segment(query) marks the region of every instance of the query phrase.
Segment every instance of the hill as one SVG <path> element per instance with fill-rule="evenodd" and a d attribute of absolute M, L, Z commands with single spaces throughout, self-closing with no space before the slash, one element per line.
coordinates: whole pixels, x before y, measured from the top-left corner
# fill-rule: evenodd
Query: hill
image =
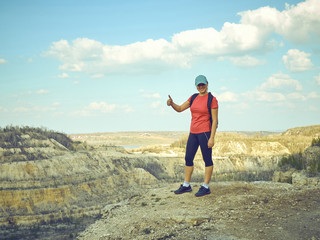
<path fill-rule="evenodd" d="M 173 212 L 173 221 L 165 222 L 156 217 L 152 224 L 143 228 L 144 216 L 151 217 L 155 206 L 170 215 L 170 211 L 185 204 L 195 207 L 192 215 L 197 216 L 197 207 L 192 198 L 184 200 L 178 197 L 174 202 L 168 190 L 182 181 L 184 172 L 184 147 L 177 145 L 183 141 L 185 132 L 109 133 L 102 133 L 90 135 L 71 135 L 77 142 L 73 141 L 65 134 L 41 128 L 19 127 L 0 128 L 0 239 L 73 239 L 83 230 L 102 216 L 105 220 L 107 214 L 117 214 L 113 211 L 109 212 L 108 207 L 118 209 L 128 217 L 128 223 L 135 226 L 132 230 L 138 239 L 150 239 L 152 231 L 156 231 L 156 223 L 163 229 L 167 223 L 175 229 L 185 228 L 184 222 L 191 220 L 178 212 Z M 289 156 L 299 148 L 303 150 L 310 146 L 313 136 L 280 134 L 258 134 L 218 133 L 215 148 L 213 183 L 229 180 L 246 181 L 271 180 L 274 171 L 279 169 L 278 163 L 285 156 Z M 195 158 L 195 169 L 192 180 L 196 184 L 202 182 L 204 167 L 200 153 Z M 228 198 L 237 198 L 228 190 L 224 196 L 222 189 L 215 189 L 217 196 L 198 203 L 213 204 L 219 199 Z M 296 204 L 301 202 L 300 197 L 306 192 L 299 192 L 299 188 L 292 188 L 287 199 L 296 197 Z M 208 228 L 210 235 L 217 226 L 211 226 L 209 222 L 214 223 L 214 216 L 209 216 L 209 220 L 200 220 L 205 223 L 200 230 Z M 142 225 L 135 225 L 125 210 L 135 211 L 130 207 L 141 205 L 134 220 Z M 260 194 L 269 191 L 269 185 L 260 185 L 261 191 L 251 192 L 261 203 Z M 153 235 L 162 239 L 180 237 L 176 230 L 172 230 L 172 234 Z M 311 198 L 303 200 L 303 206 L 314 207 L 315 199 Z M 284 190 L 278 185 L 267 197 L 269 202 L 273 201 L 272 194 Z M 186 226 L 186 233 L 199 233 L 193 224 Z M 128 149 L 114 145 L 144 145 L 140 148 Z M 108 239 L 109 233 L 97 228 L 97 233 L 107 234 L 100 239 Z M 245 201 L 235 202 L 240 204 L 240 210 L 246 210 Z M 231 205 L 224 211 L 229 215 L 233 213 L 230 209 L 237 209 Z M 231 182 L 230 189 L 236 190 L 239 183 Z M 276 200 L 268 209 L 278 208 Z M 89 227 L 82 235 L 85 240 L 88 235 Z M 125 230 L 127 225 L 119 225 L 119 229 Z M 242 213 L 245 220 L 250 216 Z M 146 209 L 145 215 L 138 215 Z M 311 215 L 317 221 L 317 215 Z M 253 188 L 249 182 L 248 188 Z M 312 230 L 310 234 L 318 233 Z M 110 239 L 116 239 L 112 234 Z M 315 152 L 309 151 L 311 156 Z M 220 202 L 218 208 L 223 206 Z M 167 211 L 163 207 L 168 206 Z M 312 192 L 317 196 L 317 192 Z"/>
<path fill-rule="evenodd" d="M 314 138 L 319 137 L 320 137 L 320 125 L 313 125 L 309 126 L 299 127 L 289 129 L 282 133 L 282 135 L 287 135 L 304 136 L 310 136 Z"/>

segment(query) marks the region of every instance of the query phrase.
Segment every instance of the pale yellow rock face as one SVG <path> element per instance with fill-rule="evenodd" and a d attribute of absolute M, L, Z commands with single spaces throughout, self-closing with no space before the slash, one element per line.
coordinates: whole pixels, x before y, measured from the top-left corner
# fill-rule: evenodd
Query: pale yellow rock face
<path fill-rule="evenodd" d="M 0 149 L 1 160 L 0 165 L 0 225 L 6 225 L 10 222 L 18 225 L 40 223 L 52 221 L 70 217 L 76 218 L 85 215 L 98 215 L 102 206 L 106 203 L 116 201 L 126 196 L 130 196 L 131 192 L 119 191 L 118 186 L 129 186 L 133 189 L 139 185 L 150 184 L 158 180 L 152 175 L 143 169 L 135 166 L 138 157 L 127 154 L 122 148 L 108 147 L 97 147 L 80 151 L 70 151 L 52 139 L 40 141 L 36 141 L 24 136 L 30 143 L 31 147 L 22 149 L 18 148 L 8 149 Z M 27 160 L 28 154 L 33 154 L 41 159 Z"/>

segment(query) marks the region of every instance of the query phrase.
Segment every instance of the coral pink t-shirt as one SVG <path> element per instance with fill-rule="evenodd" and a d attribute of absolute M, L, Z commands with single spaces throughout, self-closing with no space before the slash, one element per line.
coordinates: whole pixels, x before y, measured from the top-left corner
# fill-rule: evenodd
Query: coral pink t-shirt
<path fill-rule="evenodd" d="M 208 95 L 207 93 L 206 95 L 202 96 L 198 95 L 194 100 L 192 104 L 190 109 L 192 117 L 191 121 L 190 132 L 195 134 L 200 133 L 212 131 L 211 130 L 210 115 L 207 107 Z M 214 96 L 211 105 L 211 109 L 218 108 L 218 102 L 217 100 Z M 188 100 L 190 104 L 192 95 Z"/>

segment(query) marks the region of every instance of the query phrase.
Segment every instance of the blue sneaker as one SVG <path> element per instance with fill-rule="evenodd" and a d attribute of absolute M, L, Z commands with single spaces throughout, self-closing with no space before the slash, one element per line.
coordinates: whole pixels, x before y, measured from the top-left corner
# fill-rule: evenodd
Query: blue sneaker
<path fill-rule="evenodd" d="M 176 194 L 181 194 L 187 192 L 191 192 L 192 190 L 191 186 L 190 185 L 187 187 L 186 187 L 181 184 L 180 188 L 177 190 L 173 192 Z"/>
<path fill-rule="evenodd" d="M 208 188 L 203 187 L 205 186 L 201 186 L 199 190 L 195 195 L 197 197 L 203 196 L 211 193 L 210 189 Z"/>

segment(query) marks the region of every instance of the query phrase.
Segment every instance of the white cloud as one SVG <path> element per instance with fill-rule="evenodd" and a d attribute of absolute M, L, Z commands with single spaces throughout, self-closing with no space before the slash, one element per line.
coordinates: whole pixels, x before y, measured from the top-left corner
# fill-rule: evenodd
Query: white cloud
<path fill-rule="evenodd" d="M 299 100 L 304 101 L 308 99 L 302 94 L 297 92 L 292 92 L 294 93 L 290 93 L 287 95 L 288 99 Z"/>
<path fill-rule="evenodd" d="M 314 77 L 314 78 L 319 86 L 320 84 L 320 74 Z"/>
<path fill-rule="evenodd" d="M 233 54 L 245 52 L 255 50 L 265 43 L 264 37 L 259 30 L 254 25 L 242 24 L 238 24 L 226 22 L 223 26 L 220 32 L 213 28 L 199 29 L 186 31 L 176 34 L 172 38 L 172 44 L 174 48 L 179 50 L 179 52 L 184 53 L 189 59 L 193 56 L 202 56 L 211 55 L 215 56 Z"/>
<path fill-rule="evenodd" d="M 108 103 L 102 101 L 100 102 L 92 102 L 88 105 L 83 107 L 81 110 L 75 111 L 71 113 L 71 116 L 86 116 L 84 117 L 93 116 L 97 116 L 101 114 L 106 114 L 115 112 L 117 109 L 119 110 L 127 113 L 134 112 L 134 110 L 131 106 L 127 105 L 108 104 Z"/>
<path fill-rule="evenodd" d="M 38 94 L 46 94 L 50 92 L 47 90 L 41 89 L 36 92 Z"/>
<path fill-rule="evenodd" d="M 84 63 L 75 64 L 69 63 L 65 63 L 65 64 L 60 66 L 59 69 L 61 70 L 75 72 L 81 72 L 85 70 L 83 66 L 86 64 Z"/>
<path fill-rule="evenodd" d="M 75 85 L 77 85 L 81 82 L 77 81 L 74 81 L 73 84 Z"/>
<path fill-rule="evenodd" d="M 158 68 L 171 66 L 188 67 L 194 58 L 200 56 L 217 56 L 227 54 L 231 54 L 254 50 L 265 43 L 256 35 L 260 33 L 255 27 L 236 24 L 226 23 L 220 33 L 213 28 L 190 30 L 173 35 L 171 43 L 163 39 L 155 40 L 149 39 L 143 42 L 138 42 L 122 46 L 105 45 L 95 40 L 84 38 L 75 39 L 71 44 L 65 40 L 58 41 L 53 43 L 45 55 L 57 57 L 63 64 L 59 67 L 62 71 L 80 72 L 82 71 L 96 74 L 99 73 L 108 73 L 120 70 L 125 67 L 127 71 L 145 71 L 152 66 Z"/>
<path fill-rule="evenodd" d="M 308 98 L 320 98 L 320 95 L 319 94 L 315 92 L 312 92 L 308 94 Z"/>
<path fill-rule="evenodd" d="M 244 67 L 253 67 L 258 65 L 262 65 L 266 62 L 264 60 L 260 60 L 256 58 L 246 55 L 245 56 L 239 57 L 231 57 L 229 58 L 232 63 L 237 66 Z"/>
<path fill-rule="evenodd" d="M 278 26 L 280 28 L 279 33 L 288 39 L 296 43 L 301 43 L 305 42 L 312 41 L 312 37 L 316 37 L 313 39 L 319 43 L 320 31 L 319 27 L 320 21 L 319 13 L 320 11 L 320 7 L 319 0 L 308 0 L 300 3 L 295 6 L 291 6 L 287 5 L 287 9 L 283 13 L 283 17 L 286 21 Z"/>
<path fill-rule="evenodd" d="M 285 38 L 290 41 L 297 43 L 304 43 L 312 41 L 319 42 L 320 40 L 320 20 L 319 16 L 320 8 L 319 0 L 306 0 L 306 1 L 299 3 L 295 6 L 286 5 L 286 9 L 281 12 L 274 8 L 267 7 L 263 7 L 256 10 L 251 11 L 251 10 L 238 13 L 241 17 L 241 23 L 246 24 L 253 25 L 257 27 L 266 34 L 273 32 L 277 33 Z"/>
<path fill-rule="evenodd" d="M 286 99 L 285 97 L 282 93 L 274 92 L 268 92 L 260 91 L 256 92 L 257 101 L 264 101 L 273 102 L 284 101 Z"/>
<path fill-rule="evenodd" d="M 79 38 L 70 42 L 66 40 L 61 40 L 57 42 L 53 42 L 50 48 L 44 55 L 57 57 L 63 63 L 59 68 L 64 71 L 72 71 L 85 72 L 91 75 L 100 74 L 105 74 L 123 71 L 137 73 L 144 71 L 154 71 L 172 66 L 177 67 L 190 67 L 194 59 L 211 57 L 231 57 L 230 60 L 235 64 L 242 66 L 253 66 L 264 63 L 255 58 L 247 56 L 248 54 L 273 50 L 275 46 L 279 44 L 272 38 L 272 34 L 276 33 L 293 42 L 306 43 L 311 41 L 320 42 L 320 16 L 319 18 L 320 7 L 319 0 L 307 0 L 294 6 L 288 5 L 284 11 L 278 11 L 277 9 L 269 7 L 264 7 L 239 13 L 241 17 L 240 23 L 224 23 L 220 31 L 213 28 L 194 29 L 174 34 L 170 40 L 160 39 L 155 40 L 151 39 L 126 45 L 108 45 L 92 39 L 84 38 Z M 310 67 L 309 63 L 308 65 L 303 64 L 304 68 Z M 289 62 L 293 63 L 291 59 Z"/>
<path fill-rule="evenodd" d="M 258 89 L 251 91 L 246 92 L 242 94 L 241 94 L 244 99 L 252 102 L 257 101 L 276 102 L 281 102 L 285 100 L 286 100 L 286 98 L 284 94 L 277 92 L 269 92 L 261 90 L 258 87 Z"/>
<path fill-rule="evenodd" d="M 98 111 L 104 113 L 112 112 L 115 109 L 116 105 L 114 104 L 108 104 L 105 102 L 94 102 L 90 103 L 86 108 L 85 106 L 85 110 L 90 111 Z"/>
<path fill-rule="evenodd" d="M 302 87 L 298 80 L 291 79 L 289 75 L 281 73 L 277 73 L 279 74 L 274 74 L 266 81 L 268 82 L 263 83 L 260 88 L 262 90 L 280 89 L 284 89 L 290 87 L 295 89 L 296 90 L 302 90 Z"/>
<path fill-rule="evenodd" d="M 46 114 L 51 112 L 51 113 L 55 114 L 56 110 L 57 112 L 57 107 L 61 105 L 60 104 L 59 102 L 54 102 L 50 105 L 45 106 L 47 105 L 42 106 L 33 104 L 29 104 L 24 101 L 19 101 L 20 106 L 17 106 L 9 110 L 0 106 L 0 113 L 1 111 L 6 112 L 11 112 L 19 114 L 31 114 L 35 116 L 40 116 L 39 113 L 46 113 Z"/>
<path fill-rule="evenodd" d="M 7 62 L 7 60 L 0 58 L 0 64 L 8 63 Z"/>
<path fill-rule="evenodd" d="M 128 105 L 123 105 L 125 106 L 120 106 L 120 110 L 121 108 L 124 112 L 129 113 L 134 112 L 134 108 L 132 108 L 132 107 Z"/>
<path fill-rule="evenodd" d="M 309 58 L 311 55 L 310 53 L 306 53 L 297 49 L 289 49 L 286 56 L 285 54 L 282 59 L 284 63 L 288 70 L 293 71 L 291 72 L 296 72 L 309 70 L 314 66 Z"/>
<path fill-rule="evenodd" d="M 59 102 L 55 102 L 51 105 L 54 106 L 59 106 L 61 104 Z"/>
<path fill-rule="evenodd" d="M 217 98 L 219 102 L 236 102 L 237 100 L 237 95 L 235 93 L 228 91 L 226 92 L 225 92 L 221 94 L 218 95 Z"/>
<path fill-rule="evenodd" d="M 184 58 L 184 56 L 175 55 L 172 47 L 165 39 L 155 40 L 149 39 L 143 42 L 138 42 L 123 46 L 109 45 L 105 45 L 95 40 L 84 38 L 79 38 L 72 41 L 72 44 L 65 40 L 61 40 L 53 43 L 49 50 L 44 55 L 57 57 L 57 58 L 64 63 L 58 68 L 65 71 L 79 71 L 91 72 L 95 74 L 103 72 L 109 72 L 118 71 L 120 67 L 142 63 L 149 64 L 157 64 L 155 65 L 163 64 L 168 65 L 178 63 L 178 66 Z M 181 58 L 178 62 L 177 58 Z"/>
<path fill-rule="evenodd" d="M 61 79 L 68 78 L 69 78 L 69 75 L 66 73 L 62 73 L 62 74 L 57 77 L 59 78 L 63 78 Z"/>
<path fill-rule="evenodd" d="M 90 77 L 92 78 L 97 78 L 95 79 L 99 78 L 103 78 L 104 76 L 104 74 L 95 74 Z"/>
<path fill-rule="evenodd" d="M 240 23 L 250 25 L 256 26 L 259 29 L 264 32 L 265 36 L 271 33 L 275 28 L 280 21 L 281 17 L 281 12 L 274 8 L 268 7 L 261 7 L 260 9 L 244 11 L 237 14 L 241 16 Z"/>
<path fill-rule="evenodd" d="M 301 91 L 302 89 L 301 85 L 298 80 L 291 79 L 289 75 L 280 73 L 277 74 L 273 74 L 265 83 L 253 90 L 241 94 L 242 99 L 246 101 L 255 101 L 270 102 L 274 102 L 278 104 L 278 106 L 283 106 L 294 107 L 294 104 L 289 100 L 294 100 L 305 101 L 309 99 L 316 98 L 320 98 L 319 94 L 315 92 L 312 92 L 308 94 L 304 94 L 300 92 L 293 91 L 293 89 L 297 91 Z"/>

